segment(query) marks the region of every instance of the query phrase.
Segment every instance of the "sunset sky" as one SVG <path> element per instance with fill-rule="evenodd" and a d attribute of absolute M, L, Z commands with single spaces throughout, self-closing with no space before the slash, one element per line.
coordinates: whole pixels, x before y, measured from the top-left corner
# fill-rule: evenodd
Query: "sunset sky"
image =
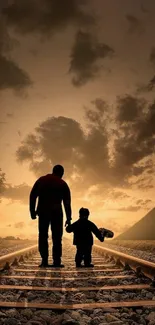
<path fill-rule="evenodd" d="M 155 84 L 155 0 L 13 0 L 1 0 L 0 5 L 0 150 L 1 154 L 0 163 L 1 172 L 0 181 L 0 215 L 1 221 L 0 236 L 15 235 L 22 237 L 32 237 L 37 234 L 37 222 L 30 219 L 28 204 L 30 189 L 39 176 L 50 173 L 54 164 L 62 164 L 65 169 L 64 178 L 70 186 L 72 197 L 73 220 L 77 219 L 79 207 L 90 208 L 90 219 L 99 226 L 112 228 L 116 235 L 135 223 L 154 207 L 155 180 L 154 176 L 155 166 L 154 150 L 155 146 L 155 100 L 154 96 Z"/>

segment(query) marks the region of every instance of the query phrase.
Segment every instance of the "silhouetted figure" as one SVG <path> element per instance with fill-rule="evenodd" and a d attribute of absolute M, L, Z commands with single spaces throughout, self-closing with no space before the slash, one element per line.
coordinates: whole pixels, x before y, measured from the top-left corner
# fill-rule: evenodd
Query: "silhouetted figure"
<path fill-rule="evenodd" d="M 91 255 L 93 243 L 93 237 L 92 232 L 100 241 L 104 242 L 104 238 L 102 235 L 100 231 L 94 223 L 88 220 L 89 212 L 89 210 L 85 208 L 81 208 L 79 211 L 79 220 L 78 220 L 72 224 L 66 227 L 66 231 L 69 233 L 74 232 L 73 245 L 76 245 L 77 250 L 75 258 L 76 267 L 82 267 L 81 263 L 84 258 L 84 263 L 85 267 L 92 267 L 95 265 L 91 264 Z"/>
<path fill-rule="evenodd" d="M 64 267 L 61 263 L 62 249 L 63 220 L 62 203 L 63 202 L 67 219 L 66 224 L 70 225 L 71 215 L 71 197 L 70 190 L 66 182 L 61 179 L 64 173 L 64 168 L 60 165 L 56 165 L 53 169 L 53 173 L 40 177 L 35 183 L 31 191 L 30 196 L 30 213 L 32 219 L 36 219 L 36 215 L 40 216 L 39 217 L 39 251 L 42 258 L 42 262 L 40 267 L 44 267 L 48 266 L 48 230 L 50 225 L 52 233 L 53 249 L 53 267 Z M 36 201 L 38 197 L 38 204 L 36 209 Z"/>

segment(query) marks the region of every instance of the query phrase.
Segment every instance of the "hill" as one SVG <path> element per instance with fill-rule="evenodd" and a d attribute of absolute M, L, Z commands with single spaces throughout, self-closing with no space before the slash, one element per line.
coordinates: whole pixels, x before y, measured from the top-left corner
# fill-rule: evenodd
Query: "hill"
<path fill-rule="evenodd" d="M 150 211 L 141 219 L 126 231 L 118 236 L 118 237 L 114 239 L 123 240 L 155 240 L 155 208 L 154 208 Z"/>

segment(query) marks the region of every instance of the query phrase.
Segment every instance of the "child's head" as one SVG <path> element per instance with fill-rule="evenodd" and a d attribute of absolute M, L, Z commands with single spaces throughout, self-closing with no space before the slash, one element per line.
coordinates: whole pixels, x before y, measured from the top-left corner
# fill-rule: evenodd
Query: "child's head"
<path fill-rule="evenodd" d="M 88 209 L 86 208 L 82 208 L 84 207 L 80 208 L 79 213 L 80 220 L 81 219 L 88 219 L 88 217 L 90 213 Z"/>

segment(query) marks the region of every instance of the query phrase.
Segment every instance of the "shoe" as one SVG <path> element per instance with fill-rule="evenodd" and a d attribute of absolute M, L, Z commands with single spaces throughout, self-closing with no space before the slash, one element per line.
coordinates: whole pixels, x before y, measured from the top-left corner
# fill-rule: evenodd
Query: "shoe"
<path fill-rule="evenodd" d="M 51 266 L 51 267 L 62 268 L 65 266 L 63 264 L 59 264 L 53 263 Z"/>
<path fill-rule="evenodd" d="M 44 268 L 48 267 L 49 267 L 49 266 L 48 262 L 45 262 L 43 260 L 39 266 L 41 268 L 42 267 L 46 267 Z"/>
<path fill-rule="evenodd" d="M 95 266 L 92 264 L 88 264 L 87 266 L 87 264 L 83 266 L 88 267 L 94 268 L 93 267 Z"/>
<path fill-rule="evenodd" d="M 84 265 L 78 264 L 76 264 L 76 268 L 82 268 L 83 266 Z"/>

